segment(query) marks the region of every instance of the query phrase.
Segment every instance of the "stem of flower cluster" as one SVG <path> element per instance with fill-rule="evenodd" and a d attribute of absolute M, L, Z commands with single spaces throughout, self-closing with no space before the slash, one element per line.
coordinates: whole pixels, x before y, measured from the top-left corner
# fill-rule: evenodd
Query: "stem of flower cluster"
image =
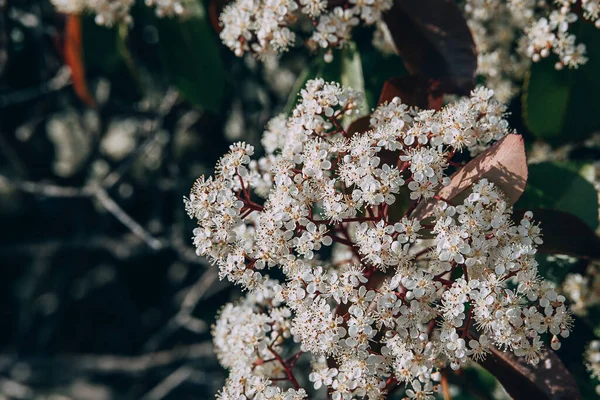
<path fill-rule="evenodd" d="M 289 380 L 296 390 L 300 389 L 300 386 L 295 377 L 292 370 L 293 366 L 293 365 L 288 364 L 270 345 L 268 348 L 269 350 L 283 367 L 287 377 L 287 380 Z"/>
<path fill-rule="evenodd" d="M 348 137 L 348 134 L 334 117 L 328 117 L 329 119 L 339 131 L 344 137 Z"/>
<path fill-rule="evenodd" d="M 352 247 L 354 246 L 354 243 L 351 241 L 340 237 L 330 233 L 327 233 L 328 236 L 335 242 L 346 245 Z"/>
<path fill-rule="evenodd" d="M 438 195 L 433 196 L 434 200 L 435 199 L 446 203 L 451 206 L 454 206 L 454 204 L 449 200 Z"/>

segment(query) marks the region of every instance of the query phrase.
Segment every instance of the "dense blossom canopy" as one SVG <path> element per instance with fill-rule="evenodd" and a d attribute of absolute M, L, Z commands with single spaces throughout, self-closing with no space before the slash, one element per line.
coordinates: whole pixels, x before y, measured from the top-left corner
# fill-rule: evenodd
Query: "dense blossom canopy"
<path fill-rule="evenodd" d="M 535 248 L 543 241 L 529 211 L 515 225 L 510 205 L 497 187 L 485 178 L 477 182 L 465 198 L 449 200 L 435 194 L 450 182 L 447 169 L 461 167 L 451 159 L 459 152 L 477 154 L 509 133 L 504 106 L 493 99 L 493 92 L 483 87 L 438 111 L 415 109 L 402 104 L 399 98 L 379 106 L 372 115 L 368 132 L 351 134 L 344 126 L 347 119 L 356 114 L 363 96 L 351 89 L 319 79 L 308 81 L 290 117 L 278 116 L 270 122 L 262 140 L 266 155 L 253 161 L 254 147 L 238 142 L 218 161 L 215 177 L 198 179 L 185 203 L 189 216 L 199 221 L 193 237 L 199 255 L 206 256 L 220 268 L 220 275 L 250 291 L 244 299 L 223 309 L 213 332 L 220 362 L 231 371 L 221 399 L 299 399 L 308 396 L 295 377 L 293 367 L 304 352 L 312 355 L 310 379 L 316 389 L 327 387 L 332 399 L 383 398 L 389 389 L 405 383 L 408 398 L 431 399 L 442 367 L 458 368 L 470 358 L 480 360 L 494 347 L 511 351 L 532 363 L 538 363 L 544 333 L 552 335 L 552 348 L 559 348 L 559 336 L 568 337 L 571 319 L 564 297 L 538 275 Z M 264 273 L 273 267 L 282 271 L 285 281 L 273 280 Z M 417 216 L 424 203 L 434 203 L 433 212 Z M 278 385 L 283 380 L 292 386 Z"/>

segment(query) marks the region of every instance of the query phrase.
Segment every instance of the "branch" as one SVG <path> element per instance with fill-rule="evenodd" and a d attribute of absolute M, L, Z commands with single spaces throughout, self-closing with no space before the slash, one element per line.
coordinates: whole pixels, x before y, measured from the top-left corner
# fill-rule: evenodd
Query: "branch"
<path fill-rule="evenodd" d="M 122 209 L 107 193 L 103 188 L 97 186 L 97 189 L 94 193 L 95 197 L 103 207 L 124 225 L 133 233 L 147 243 L 149 247 L 155 250 L 159 250 L 165 246 L 160 240 L 156 239 Z"/>
<path fill-rule="evenodd" d="M 8 354 L 0 355 L 0 370 L 4 373 L 9 371 L 16 362 L 27 364 L 34 368 L 62 368 L 83 373 L 116 374 L 120 373 L 129 374 L 136 374 L 156 368 L 163 367 L 179 362 L 213 358 L 213 350 L 211 342 L 204 342 L 199 344 L 177 347 L 167 351 L 160 351 L 134 356 L 102 355 L 61 355 L 50 357 L 27 357 L 20 354 Z"/>
<path fill-rule="evenodd" d="M 142 400 L 159 400 L 164 398 L 168 396 L 170 392 L 187 380 L 193 372 L 193 370 L 186 366 L 181 366 L 170 374 L 157 385 L 142 397 Z"/>

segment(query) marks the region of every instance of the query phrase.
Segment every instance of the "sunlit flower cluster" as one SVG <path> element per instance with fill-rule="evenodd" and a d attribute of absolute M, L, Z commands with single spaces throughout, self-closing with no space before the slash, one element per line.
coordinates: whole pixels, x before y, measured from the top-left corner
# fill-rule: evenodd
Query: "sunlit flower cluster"
<path fill-rule="evenodd" d="M 465 13 L 478 50 L 478 73 L 486 79 L 486 85 L 493 88 L 501 101 L 508 101 L 517 91 L 516 85 L 521 81 L 531 62 L 536 62 L 553 54 L 557 57 L 556 68 L 561 69 L 566 66 L 570 68 L 576 68 L 587 62 L 585 44 L 577 43 L 577 39 L 570 29 L 574 22 L 582 18 L 592 22 L 599 28 L 600 1 L 596 0 L 577 2 L 570 0 L 547 1 L 521 0 L 502 1 L 498 0 L 466 0 L 465 5 Z M 576 11 L 576 3 L 581 5 L 581 9 Z"/>
<path fill-rule="evenodd" d="M 240 56 L 249 51 L 263 59 L 288 50 L 301 35 L 311 50 L 341 48 L 350 38 L 352 29 L 359 24 L 372 25 L 382 18 L 382 13 L 391 8 L 392 0 L 351 0 L 344 6 L 333 6 L 326 0 L 302 0 L 298 1 L 286 0 L 271 1 L 261 0 L 237 0 L 225 7 L 220 17 L 220 22 L 223 28 L 220 34 L 221 39 L 236 55 Z M 331 52 L 327 52 L 326 59 L 331 59 Z"/>
<path fill-rule="evenodd" d="M 575 35 L 569 32 L 570 26 L 579 19 L 574 9 L 575 2 L 568 0 L 558 0 L 556 6 L 547 5 L 541 17 L 525 28 L 526 40 L 521 44 L 527 56 L 531 57 L 534 62 L 547 57 L 551 54 L 555 54 L 559 60 L 556 64 L 556 69 L 561 69 L 565 66 L 575 68 L 587 62 L 585 45 L 581 43 L 577 44 Z M 584 17 L 593 21 L 597 20 L 600 3 L 596 0 L 589 0 L 582 2 L 586 4 L 583 9 L 589 9 L 592 13 L 586 11 Z M 523 0 L 516 1 L 512 0 L 513 6 L 522 4 Z M 518 7 L 514 7 L 513 13 L 518 12 Z"/>
<path fill-rule="evenodd" d="M 98 25 L 110 27 L 119 23 L 132 24 L 133 22 L 130 12 L 136 0 L 50 0 L 58 12 L 70 14 L 79 14 L 85 12 L 90 12 L 95 14 L 95 21 Z M 177 0 L 146 0 L 146 5 L 156 9 L 156 13 L 159 17 L 179 15 L 184 11 L 182 4 Z"/>
<path fill-rule="evenodd" d="M 449 167 L 461 167 L 452 158 L 460 152 L 476 154 L 509 133 L 503 106 L 492 98 L 493 92 L 483 88 L 439 111 L 410 109 L 397 98 L 378 107 L 371 116 L 369 131 L 350 134 L 343 122 L 358 111 L 362 96 L 355 91 L 319 79 L 308 82 L 289 118 L 280 116 L 271 121 L 262 139 L 266 154 L 256 161 L 253 146 L 238 142 L 218 161 L 215 177 L 198 179 L 184 203 L 190 217 L 199 220 L 193 236 L 198 253 L 218 266 L 221 278 L 226 278 L 250 291 L 245 298 L 224 308 L 213 329 L 218 358 L 231 374 L 219 396 L 223 399 L 303 399 L 312 389 L 301 386 L 296 371 L 311 358 L 308 378 L 315 390 L 326 390 L 333 400 L 360 398 L 381 399 L 394 388 L 404 388 L 407 398 L 432 399 L 443 368 L 459 369 L 469 359 L 481 360 L 495 347 L 513 352 L 536 364 L 543 346 L 542 335 L 551 335 L 554 350 L 560 346 L 559 337 L 568 337 L 571 321 L 564 297 L 538 275 L 535 251 L 543 239 L 530 211 L 513 223 L 512 210 L 501 191 L 491 182 L 481 178 L 464 198 L 444 199 L 435 193 L 449 183 Z M 419 204 L 433 204 L 433 210 L 420 215 Z M 269 269 L 282 280 L 272 280 L 265 272 Z"/>

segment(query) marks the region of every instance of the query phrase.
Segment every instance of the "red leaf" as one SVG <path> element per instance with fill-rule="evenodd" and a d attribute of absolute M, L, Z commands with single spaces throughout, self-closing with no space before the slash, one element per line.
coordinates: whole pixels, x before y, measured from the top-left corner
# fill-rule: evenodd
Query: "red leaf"
<path fill-rule="evenodd" d="M 452 176 L 450 185 L 441 189 L 437 195 L 450 201 L 468 189 L 475 183 L 484 177 L 495 184 L 505 195 L 510 205 L 514 204 L 522 194 L 526 185 L 528 173 L 523 137 L 516 134 L 509 134 L 494 145 L 469 162 Z M 421 203 L 410 216 L 421 219 L 429 215 L 437 201 L 430 199 L 429 201 Z"/>
<path fill-rule="evenodd" d="M 74 89 L 78 97 L 90 107 L 94 107 L 96 103 L 89 90 L 87 85 L 83 60 L 83 53 L 81 35 L 81 21 L 79 15 L 67 15 L 65 31 L 64 53 L 65 63 L 71 68 L 71 77 Z"/>
<path fill-rule="evenodd" d="M 509 352 L 502 352 L 493 348 L 491 353 L 484 361 L 478 362 L 488 371 L 497 378 L 511 398 L 515 400 L 581 400 L 581 395 L 573 377 L 559 358 L 551 349 L 544 350 L 537 365 L 528 364 L 522 357 L 518 357 Z"/>
<path fill-rule="evenodd" d="M 356 133 L 362 133 L 367 132 L 370 128 L 370 116 L 364 116 L 357 119 L 351 123 L 348 127 L 346 131 L 349 137 Z"/>
<path fill-rule="evenodd" d="M 223 29 L 220 23 L 219 18 L 220 14 L 222 13 L 223 9 L 227 4 L 229 0 L 211 0 L 208 6 L 208 10 L 210 21 L 213 27 L 217 33 L 220 33 Z"/>
<path fill-rule="evenodd" d="M 437 110 L 441 109 L 443 100 L 443 93 L 439 87 L 439 82 L 431 80 L 420 78 L 416 76 L 401 76 L 388 79 L 384 84 L 378 103 L 379 104 L 390 101 L 395 97 L 399 97 L 402 101 L 402 103 L 424 109 L 433 109 Z"/>
<path fill-rule="evenodd" d="M 392 8 L 384 14 L 384 19 L 389 29 L 396 46 L 405 63 L 407 69 L 412 75 L 439 80 L 445 92 L 462 94 L 466 95 L 474 86 L 477 61 L 475 45 L 469 29 L 461 11 L 452 0 L 395 0 Z"/>

